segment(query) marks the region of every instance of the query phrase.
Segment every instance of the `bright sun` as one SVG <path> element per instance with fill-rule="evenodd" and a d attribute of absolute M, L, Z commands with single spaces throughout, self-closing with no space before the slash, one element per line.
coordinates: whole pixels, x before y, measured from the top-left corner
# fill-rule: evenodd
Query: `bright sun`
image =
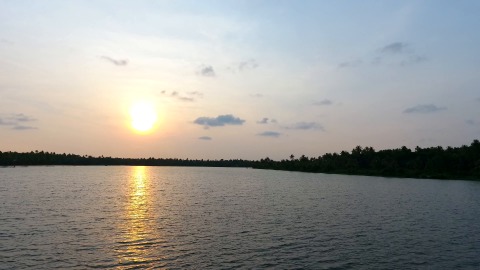
<path fill-rule="evenodd" d="M 139 102 L 132 105 L 130 111 L 131 121 L 131 125 L 136 131 L 144 133 L 150 131 L 154 126 L 154 125 L 157 120 L 157 113 L 153 104 L 148 102 Z"/>

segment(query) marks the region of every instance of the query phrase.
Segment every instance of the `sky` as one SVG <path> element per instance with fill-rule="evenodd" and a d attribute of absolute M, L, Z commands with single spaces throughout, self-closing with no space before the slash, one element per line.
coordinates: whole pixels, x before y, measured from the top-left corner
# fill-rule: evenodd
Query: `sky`
<path fill-rule="evenodd" d="M 268 157 L 278 160 L 300 155 L 315 156 L 352 149 L 356 146 L 370 146 L 377 150 L 402 147 L 462 146 L 480 137 L 480 1 L 407 0 L 283 1 L 252 0 L 198 1 L 44 1 L 0 0 L 0 151 L 43 151 L 97 156 L 211 159 L 258 159 Z M 148 104 L 154 107 L 157 121 L 149 132 L 138 132 L 132 128 L 130 112 L 133 105 Z"/>

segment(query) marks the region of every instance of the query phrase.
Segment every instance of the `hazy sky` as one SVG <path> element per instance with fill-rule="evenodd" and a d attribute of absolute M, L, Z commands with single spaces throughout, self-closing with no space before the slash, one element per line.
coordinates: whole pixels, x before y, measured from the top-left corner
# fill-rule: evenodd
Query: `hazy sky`
<path fill-rule="evenodd" d="M 229 158 L 259 159 L 267 156 L 274 159 L 288 158 L 289 154 L 315 156 L 330 152 L 349 151 L 357 145 L 373 147 L 378 150 L 403 146 L 460 146 L 480 137 L 480 0 L 348 1 L 219 1 L 44 1 L 0 0 L 0 151 L 21 151 L 42 150 L 51 152 L 128 157 Z M 153 103 L 158 113 L 158 122 L 149 134 L 139 134 L 131 128 L 129 109 L 140 100 Z"/>

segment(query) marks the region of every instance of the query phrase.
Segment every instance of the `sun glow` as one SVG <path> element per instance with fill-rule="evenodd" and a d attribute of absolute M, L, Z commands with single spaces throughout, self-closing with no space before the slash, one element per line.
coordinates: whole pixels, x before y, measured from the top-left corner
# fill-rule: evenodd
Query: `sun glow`
<path fill-rule="evenodd" d="M 150 131 L 154 126 L 157 120 L 157 113 L 155 108 L 153 104 L 148 102 L 138 102 L 133 105 L 130 110 L 131 124 L 132 128 L 140 133 L 144 133 Z"/>

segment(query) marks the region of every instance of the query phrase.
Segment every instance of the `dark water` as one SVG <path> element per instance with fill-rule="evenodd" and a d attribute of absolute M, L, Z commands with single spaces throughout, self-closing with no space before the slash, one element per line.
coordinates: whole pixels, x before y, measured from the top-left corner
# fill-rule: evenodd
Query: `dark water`
<path fill-rule="evenodd" d="M 184 269 L 241 269 L 262 268 L 285 269 L 480 269 L 480 182 L 395 179 L 223 168 L 132 167 L 20 167 L 14 168 L 0 168 L 0 269 L 77 269 L 100 268 L 136 269 L 149 268 Z"/>

